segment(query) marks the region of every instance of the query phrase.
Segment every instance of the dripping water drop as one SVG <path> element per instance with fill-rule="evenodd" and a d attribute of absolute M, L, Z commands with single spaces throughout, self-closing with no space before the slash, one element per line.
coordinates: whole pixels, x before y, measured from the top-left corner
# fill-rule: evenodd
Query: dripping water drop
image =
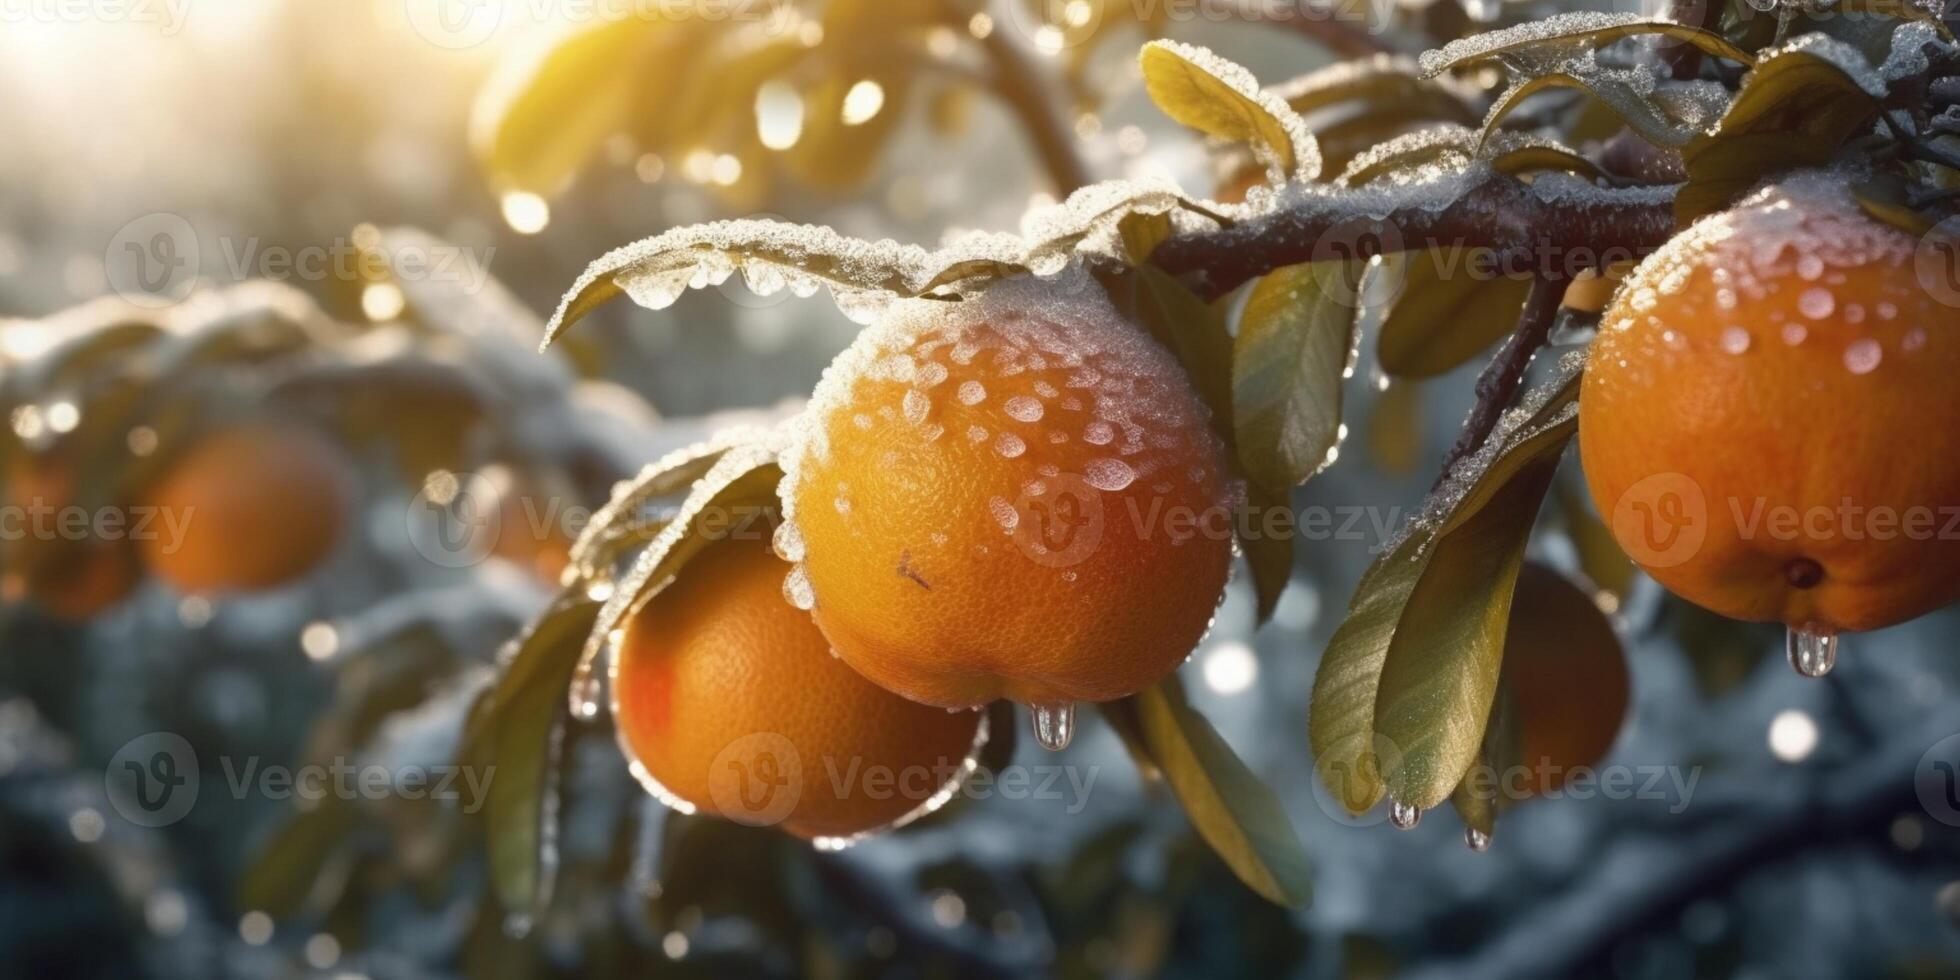
<path fill-rule="evenodd" d="M 1069 745 L 1073 736 L 1075 705 L 1071 703 L 1030 705 L 1035 738 L 1042 747 L 1051 751 L 1060 751 Z"/>
<path fill-rule="evenodd" d="M 1801 675 L 1813 678 L 1823 677 L 1833 669 L 1837 659 L 1839 640 L 1836 634 L 1828 630 L 1810 627 L 1790 629 L 1787 635 L 1787 654 L 1792 667 Z"/>

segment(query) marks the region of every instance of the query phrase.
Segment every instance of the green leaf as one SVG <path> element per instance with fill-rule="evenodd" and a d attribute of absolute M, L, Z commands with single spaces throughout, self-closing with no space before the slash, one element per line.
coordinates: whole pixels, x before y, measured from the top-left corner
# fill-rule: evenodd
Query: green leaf
<path fill-rule="evenodd" d="M 349 798 L 329 794 L 307 809 L 296 809 L 287 814 L 272 835 L 255 849 L 255 855 L 240 877 L 237 890 L 238 907 L 265 912 L 277 919 L 321 914 L 331 906 L 339 891 L 327 873 L 330 867 L 347 859 L 351 837 L 359 825 L 360 813 Z"/>
<path fill-rule="evenodd" d="M 1189 706 L 1175 675 L 1138 694 L 1135 699 L 1145 743 L 1198 832 L 1243 882 L 1273 903 L 1300 908 L 1310 900 L 1311 878 L 1306 858 L 1286 814 L 1270 790 L 1251 773 L 1205 719 Z"/>
<path fill-rule="evenodd" d="M 555 862 L 545 845 L 557 816 L 556 776 L 568 714 L 565 697 L 573 666 L 600 610 L 599 604 L 570 591 L 560 596 L 544 616 L 505 650 L 502 671 L 464 733 L 460 755 L 463 765 L 483 767 L 482 778 L 487 782 L 483 813 L 486 823 L 492 886 L 504 908 L 514 914 L 536 915 L 548 903 Z"/>
<path fill-rule="evenodd" d="M 1250 529 L 1253 533 L 1240 535 L 1239 543 L 1250 570 L 1255 591 L 1257 623 L 1263 625 L 1271 616 L 1290 579 L 1293 568 L 1295 533 L 1267 534 L 1265 521 L 1260 520 Z M 1269 491 L 1256 486 L 1248 486 L 1247 499 L 1251 514 L 1256 517 L 1290 507 L 1290 494 L 1283 491 Z"/>
<path fill-rule="evenodd" d="M 1623 601 L 1634 580 L 1635 566 L 1620 547 L 1610 531 L 1593 510 L 1584 489 L 1572 480 L 1563 480 L 1558 484 L 1556 495 L 1565 529 L 1578 555 L 1579 569 L 1594 587 Z"/>
<path fill-rule="evenodd" d="M 1366 432 L 1372 460 L 1387 473 L 1398 476 L 1410 474 L 1417 465 L 1423 446 L 1424 415 L 1419 386 L 1411 384 L 1396 384 L 1379 393 Z"/>
<path fill-rule="evenodd" d="M 1375 735 L 1375 708 L 1383 666 L 1406 605 L 1429 560 L 1421 539 L 1414 537 L 1372 565 L 1358 587 L 1345 617 L 1334 633 L 1316 673 L 1309 716 L 1309 731 L 1317 774 L 1336 800 L 1353 813 L 1361 814 L 1377 804 L 1385 792 L 1380 770 L 1390 761 L 1377 756 L 1394 752 Z"/>
<path fill-rule="evenodd" d="M 1253 287 L 1244 306 L 1232 355 L 1232 417 L 1239 456 L 1248 476 L 1259 486 L 1276 493 L 1300 484 L 1327 465 L 1341 426 L 1343 382 L 1350 363 L 1358 327 L 1358 284 L 1362 262 L 1329 260 L 1283 267 L 1264 276 Z"/>
<path fill-rule="evenodd" d="M 1384 317 L 1376 349 L 1381 368 L 1391 376 L 1427 379 L 1453 370 L 1512 332 L 1531 285 L 1528 279 L 1506 277 L 1484 267 L 1489 250 L 1460 247 L 1449 247 L 1387 257 L 1379 275 L 1401 275 L 1400 293 Z"/>
<path fill-rule="evenodd" d="M 1501 678 L 1476 762 L 1451 794 L 1450 801 L 1467 826 L 1488 835 L 1494 835 L 1496 819 L 1506 807 L 1500 780 L 1503 774 L 1514 771 L 1521 764 L 1522 746 L 1512 697 Z"/>
<path fill-rule="evenodd" d="M 1180 360 L 1200 397 L 1211 410 L 1213 426 L 1229 442 L 1234 438 L 1232 388 L 1233 342 L 1216 307 L 1208 304 L 1172 276 L 1153 266 L 1146 265 L 1135 268 L 1135 310 L 1144 327 Z"/>
<path fill-rule="evenodd" d="M 1292 109 L 1279 97 L 1263 91 L 1245 69 L 1189 46 L 1169 41 L 1154 41 L 1146 45 L 1139 56 L 1146 88 L 1153 102 L 1173 120 L 1219 138 L 1250 145 L 1280 180 L 1296 175 L 1311 180 L 1321 168 L 1317 148 Z"/>
<path fill-rule="evenodd" d="M 522 190 L 549 197 L 565 189 L 607 138 L 626 129 L 630 112 L 640 91 L 640 63 L 657 29 L 653 21 L 630 17 L 581 28 L 540 53 L 506 61 L 485 88 L 473 110 L 472 145 L 486 174 L 498 190 Z"/>
<path fill-rule="evenodd" d="M 1835 158 L 1844 141 L 1865 130 L 1880 111 L 1879 102 L 1838 64 L 1809 50 L 1791 47 L 1764 59 L 1746 77 L 1716 130 L 1693 140 L 1682 149 L 1688 178 L 1675 200 L 1676 223 L 1684 226 L 1700 216 L 1722 210 L 1770 175 L 1787 170 L 1823 165 Z"/>

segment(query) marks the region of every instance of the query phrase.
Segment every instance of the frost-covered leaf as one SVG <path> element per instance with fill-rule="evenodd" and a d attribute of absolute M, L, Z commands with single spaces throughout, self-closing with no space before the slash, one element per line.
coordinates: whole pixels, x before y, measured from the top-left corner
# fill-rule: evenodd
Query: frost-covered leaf
<path fill-rule="evenodd" d="M 1343 382 L 1351 363 L 1358 328 L 1357 289 L 1362 264 L 1354 261 L 1329 260 L 1284 267 L 1267 274 L 1256 283 L 1245 302 L 1232 355 L 1232 402 L 1237 451 L 1248 476 L 1260 486 L 1277 493 L 1302 483 L 1328 465 L 1341 428 Z"/>
<path fill-rule="evenodd" d="M 1245 884 L 1269 900 L 1286 907 L 1304 907 L 1311 898 L 1311 878 L 1305 854 L 1287 816 L 1274 794 L 1249 770 L 1204 718 L 1188 705 L 1180 682 L 1174 675 L 1135 696 L 1134 701 L 1144 743 L 1201 836 Z"/>
<path fill-rule="evenodd" d="M 1767 176 L 1780 171 L 1821 165 L 1833 159 L 1845 140 L 1867 129 L 1880 110 L 1879 101 L 1886 89 L 1885 74 L 1874 70 L 1855 49 L 1825 35 L 1813 34 L 1766 54 L 1745 79 L 1717 128 L 1684 146 L 1683 159 L 1689 177 L 1676 199 L 1676 218 L 1681 224 L 1725 208 Z"/>
<path fill-rule="evenodd" d="M 1541 55 L 1544 50 L 1590 51 L 1624 38 L 1646 35 L 1661 35 L 1692 44 L 1705 53 L 1747 65 L 1755 62 L 1752 56 L 1715 33 L 1685 24 L 1659 20 L 1634 13 L 1579 12 L 1559 14 L 1506 29 L 1487 32 L 1453 41 L 1440 50 L 1425 52 L 1419 62 L 1425 75 L 1431 76 L 1478 61 L 1525 53 Z"/>
<path fill-rule="evenodd" d="M 1704 124 L 1711 121 L 1697 111 L 1701 103 L 1681 101 L 1675 104 L 1694 114 L 1689 118 L 1677 118 L 1659 98 L 1652 68 L 1608 69 L 1589 63 L 1572 63 L 1553 70 L 1537 70 L 1502 94 L 1492 105 L 1485 122 L 1485 133 L 1493 132 L 1502 119 L 1528 97 L 1551 88 L 1572 88 L 1588 92 L 1616 114 L 1630 127 L 1649 141 L 1662 146 L 1680 146 L 1691 140 Z"/>
<path fill-rule="evenodd" d="M 1446 647 L 1477 625 L 1475 598 L 1501 586 L 1508 532 L 1516 531 L 1519 559 L 1530 516 L 1544 492 L 1532 467 L 1543 466 L 1546 480 L 1573 428 L 1582 352 L 1562 361 L 1558 374 L 1506 413 L 1482 449 L 1460 462 L 1414 520 L 1386 544 L 1382 555 L 1364 574 L 1315 676 L 1309 726 L 1319 777 L 1337 800 L 1357 814 L 1375 805 L 1392 786 L 1399 801 L 1428 809 L 1454 789 L 1482 733 L 1489 698 L 1479 694 L 1488 637 L 1460 652 Z M 1497 571 L 1481 581 L 1467 570 L 1496 561 Z M 1438 561 L 1449 565 L 1429 584 Z M 1474 727 L 1467 750 L 1462 735 Z"/>
<path fill-rule="evenodd" d="M 1394 377 L 1431 378 L 1460 366 L 1512 331 L 1531 285 L 1528 279 L 1507 277 L 1488 264 L 1488 250 L 1458 247 L 1427 250 L 1386 257 L 1380 275 L 1399 276 L 1401 292 L 1384 317 L 1377 343 L 1378 360 L 1383 370 Z"/>
<path fill-rule="evenodd" d="M 568 292 L 544 332 L 547 343 L 591 311 L 623 293 L 651 310 L 669 307 L 686 289 L 713 287 L 739 272 L 751 290 L 766 295 L 785 288 L 802 297 L 827 287 L 841 310 L 859 323 L 871 322 L 894 299 L 919 297 L 952 300 L 990 280 L 1024 274 L 1055 275 L 1081 253 L 1121 256 L 1120 224 L 1127 215 L 1198 209 L 1166 182 L 1112 181 L 1081 188 L 1060 204 L 1030 211 L 1019 234 L 971 234 L 935 251 L 887 240 L 865 243 L 829 228 L 750 218 L 681 227 L 610 252 L 590 265 Z"/>
<path fill-rule="evenodd" d="M 630 17 L 582 27 L 566 36 L 548 39 L 520 56 L 503 62 L 479 96 L 472 112 L 470 142 L 493 185 L 501 190 L 522 190 L 548 196 L 563 190 L 608 137 L 627 128 L 629 111 L 643 92 L 641 67 L 653 36 L 670 29 L 655 21 Z"/>
<path fill-rule="evenodd" d="M 1317 146 L 1297 114 L 1279 97 L 1261 89 L 1249 71 L 1202 48 L 1161 39 L 1147 44 L 1139 57 L 1148 93 L 1159 108 L 1176 121 L 1215 137 L 1250 145 L 1265 164 L 1276 183 L 1293 178 L 1311 180 L 1319 175 L 1320 161 Z"/>
<path fill-rule="evenodd" d="M 1598 169 L 1575 151 L 1558 142 L 1530 135 L 1494 130 L 1486 134 L 1464 126 L 1449 124 L 1409 133 L 1387 141 L 1355 157 L 1336 183 L 1356 187 L 1378 182 L 1405 183 L 1464 170 L 1480 159 L 1488 161 L 1493 169 L 1506 174 L 1519 175 L 1550 170 L 1562 170 L 1589 176 L 1596 175 Z"/>
<path fill-rule="evenodd" d="M 548 902 L 556 866 L 557 774 L 568 716 L 563 695 L 583 643 L 601 607 L 580 593 L 568 590 L 524 634 L 511 642 L 500 656 L 500 675 L 473 711 L 459 747 L 459 762 L 490 774 L 483 807 L 493 890 L 508 913 L 530 916 L 540 913 Z"/>

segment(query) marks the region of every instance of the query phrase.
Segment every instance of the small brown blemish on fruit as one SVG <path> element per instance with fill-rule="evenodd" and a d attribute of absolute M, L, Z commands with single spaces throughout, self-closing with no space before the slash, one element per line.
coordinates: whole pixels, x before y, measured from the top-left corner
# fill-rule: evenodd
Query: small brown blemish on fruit
<path fill-rule="evenodd" d="M 1786 580 L 1792 587 L 1799 589 L 1810 589 L 1821 583 L 1824 573 L 1818 562 L 1808 558 L 1796 558 L 1785 564 L 1784 573 Z"/>
<path fill-rule="evenodd" d="M 896 568 L 897 574 L 914 582 L 924 589 L 930 591 L 932 587 L 921 575 L 909 566 L 910 558 L 909 550 L 902 552 Z"/>

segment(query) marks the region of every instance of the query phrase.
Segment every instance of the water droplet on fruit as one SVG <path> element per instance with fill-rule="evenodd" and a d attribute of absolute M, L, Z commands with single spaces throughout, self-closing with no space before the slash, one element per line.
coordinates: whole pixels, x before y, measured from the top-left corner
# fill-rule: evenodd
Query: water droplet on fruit
<path fill-rule="evenodd" d="M 985 399 L 986 395 L 985 387 L 979 382 L 970 380 L 962 383 L 957 390 L 957 397 L 961 404 L 969 406 L 976 405 Z"/>
<path fill-rule="evenodd" d="M 1488 851 L 1492 844 L 1492 836 L 1474 827 L 1465 829 L 1465 844 L 1470 850 L 1480 853 Z"/>
<path fill-rule="evenodd" d="M 1113 492 L 1122 490 L 1134 481 L 1136 474 L 1131 466 L 1119 460 L 1104 458 L 1100 458 L 1089 462 L 1084 468 L 1084 480 L 1091 486 L 1101 490 Z"/>
<path fill-rule="evenodd" d="M 1030 705 L 1034 733 L 1037 741 L 1042 747 L 1051 751 L 1060 751 L 1069 745 L 1073 736 L 1075 705 L 1071 703 Z"/>
<path fill-rule="evenodd" d="M 1417 826 L 1421 817 L 1420 809 L 1411 804 L 1395 801 L 1391 803 L 1390 821 L 1398 830 L 1410 830 Z"/>
<path fill-rule="evenodd" d="M 777 556 L 785 561 L 795 563 L 803 560 L 805 553 L 805 546 L 799 527 L 795 522 L 786 520 L 777 527 L 772 536 L 772 547 Z"/>
<path fill-rule="evenodd" d="M 1803 324 L 1792 323 L 1784 326 L 1781 331 L 1782 340 L 1788 345 L 1795 346 L 1802 344 L 1808 335 L 1808 330 Z"/>
<path fill-rule="evenodd" d="M 1835 298 L 1829 290 L 1821 287 L 1814 287 L 1804 291 L 1798 298 L 1798 309 L 1805 316 L 1814 320 L 1821 320 L 1830 316 L 1836 307 Z"/>
<path fill-rule="evenodd" d="M 1804 628 L 1792 628 L 1788 631 L 1786 644 L 1789 661 L 1795 670 L 1803 676 L 1814 678 L 1823 677 L 1833 669 L 1837 659 L 1839 640 L 1835 633 L 1828 630 L 1808 627 Z"/>
<path fill-rule="evenodd" d="M 1853 342 L 1845 348 L 1843 358 L 1846 368 L 1854 374 L 1861 375 L 1867 374 L 1875 370 L 1882 360 L 1883 352 L 1879 343 L 1875 340 L 1865 338 Z"/>
<path fill-rule="evenodd" d="M 813 589 L 802 564 L 795 564 L 785 578 L 783 590 L 784 599 L 797 609 L 807 611 L 812 610 L 816 603 Z"/>
<path fill-rule="evenodd" d="M 1044 409 L 1040 401 L 1032 397 L 1026 396 L 1015 396 L 1008 399 L 1005 404 L 1004 409 L 1009 416 L 1021 422 L 1036 422 L 1044 415 Z"/>
<path fill-rule="evenodd" d="M 1731 326 L 1722 331 L 1719 342 L 1721 349 L 1730 354 L 1738 355 L 1747 352 L 1753 343 L 1752 338 L 1748 331 L 1738 326 Z"/>

